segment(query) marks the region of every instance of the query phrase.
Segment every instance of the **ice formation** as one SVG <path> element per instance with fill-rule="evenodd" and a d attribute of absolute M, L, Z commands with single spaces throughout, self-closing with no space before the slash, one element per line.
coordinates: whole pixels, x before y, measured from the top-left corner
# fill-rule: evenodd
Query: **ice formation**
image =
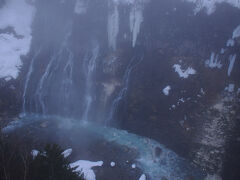
<path fill-rule="evenodd" d="M 119 5 L 115 4 L 114 5 L 113 11 L 112 9 L 110 13 L 109 11 L 108 20 L 108 35 L 109 47 L 113 49 L 114 50 L 116 50 L 117 37 L 119 32 L 119 15 L 118 6 Z"/>
<path fill-rule="evenodd" d="M 141 25 L 143 21 L 143 7 L 141 5 L 135 4 L 137 5 L 134 5 L 131 9 L 129 17 L 130 25 L 130 30 L 132 33 L 132 46 L 135 47 L 138 35 L 139 34 Z"/>

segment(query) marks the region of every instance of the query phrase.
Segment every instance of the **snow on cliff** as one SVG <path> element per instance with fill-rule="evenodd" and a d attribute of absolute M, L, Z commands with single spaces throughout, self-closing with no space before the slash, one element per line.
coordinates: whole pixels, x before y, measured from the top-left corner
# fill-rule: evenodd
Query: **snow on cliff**
<path fill-rule="evenodd" d="M 196 4 L 194 11 L 195 15 L 196 14 L 202 10 L 205 10 L 208 15 L 209 15 L 215 12 L 216 8 L 216 5 L 222 3 L 227 3 L 234 7 L 239 8 L 240 8 L 240 1 L 238 0 L 184 0 L 182 1 L 190 2 Z"/>
<path fill-rule="evenodd" d="M 189 67 L 185 70 L 184 70 L 180 67 L 182 66 L 178 64 L 174 64 L 173 67 L 175 70 L 175 72 L 177 72 L 179 76 L 179 77 L 183 78 L 187 78 L 190 76 L 188 75 L 192 75 L 196 74 L 196 70 L 192 69 L 194 68 Z"/>
<path fill-rule="evenodd" d="M 168 96 L 169 94 L 170 89 L 171 91 L 171 87 L 170 86 L 166 86 L 163 90 L 164 91 L 162 91 L 164 95 Z"/>
<path fill-rule="evenodd" d="M 29 52 L 32 37 L 31 34 L 31 26 L 32 22 L 35 12 L 35 8 L 24 0 L 8 0 L 4 6 L 0 10 L 0 30 L 2 30 L 2 33 L 0 33 L 0 78 L 5 78 L 5 80 L 9 80 L 12 78 L 17 78 L 19 72 L 19 68 L 22 64 L 20 56 L 25 55 Z"/>

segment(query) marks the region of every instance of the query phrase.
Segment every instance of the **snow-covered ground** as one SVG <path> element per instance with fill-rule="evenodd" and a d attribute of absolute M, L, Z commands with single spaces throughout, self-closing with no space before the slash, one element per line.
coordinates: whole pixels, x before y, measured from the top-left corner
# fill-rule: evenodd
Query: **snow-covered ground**
<path fill-rule="evenodd" d="M 3 30 L 4 33 L 0 33 L 0 78 L 4 78 L 9 81 L 12 78 L 17 78 L 19 72 L 19 68 L 20 68 L 22 64 L 20 57 L 27 54 L 29 52 L 32 38 L 31 33 L 31 26 L 35 13 L 35 9 L 32 4 L 28 3 L 24 0 L 8 0 L 4 6 L 0 10 L 0 30 Z"/>
<path fill-rule="evenodd" d="M 91 162 L 92 161 L 80 160 L 70 164 L 71 168 L 76 168 L 75 171 L 78 172 L 82 173 L 84 174 L 84 178 L 87 180 L 96 180 L 96 176 L 93 170 L 92 169 L 92 168 L 97 166 L 101 166 L 103 165 L 103 161 Z"/>
<path fill-rule="evenodd" d="M 62 155 L 66 158 L 70 156 L 72 152 L 72 149 L 70 148 L 68 149 L 66 149 L 63 153 L 62 151 Z"/>

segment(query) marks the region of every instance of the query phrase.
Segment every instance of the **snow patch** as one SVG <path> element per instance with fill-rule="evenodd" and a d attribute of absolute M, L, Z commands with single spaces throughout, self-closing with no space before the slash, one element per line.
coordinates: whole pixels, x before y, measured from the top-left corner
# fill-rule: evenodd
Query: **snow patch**
<path fill-rule="evenodd" d="M 33 160 L 40 152 L 37 150 L 33 150 L 32 149 L 31 154 L 33 156 Z"/>
<path fill-rule="evenodd" d="M 67 149 L 63 152 L 62 153 L 62 154 L 64 157 L 65 158 L 69 157 L 72 153 L 72 149 L 70 148 L 68 149 Z"/>
<path fill-rule="evenodd" d="M 205 95 L 206 94 L 204 90 L 203 89 L 202 87 L 200 90 L 201 94 Z"/>
<path fill-rule="evenodd" d="M 230 84 L 224 89 L 230 93 L 234 92 L 235 86 L 234 84 Z"/>
<path fill-rule="evenodd" d="M 219 68 L 219 70 L 222 66 L 221 62 L 218 60 L 219 55 L 212 52 L 210 57 L 211 58 L 205 61 L 205 65 L 210 68 Z"/>
<path fill-rule="evenodd" d="M 225 53 L 225 49 L 223 48 L 222 48 L 220 53 L 223 54 Z"/>
<path fill-rule="evenodd" d="M 190 76 L 188 75 L 192 75 L 196 74 L 196 70 L 192 69 L 194 68 L 189 67 L 185 70 L 183 70 L 181 69 L 181 65 L 177 64 L 175 64 L 174 63 L 173 68 L 176 70 L 174 71 L 178 73 L 180 78 L 187 78 Z"/>
<path fill-rule="evenodd" d="M 228 72 L 228 76 L 230 76 L 233 68 L 234 66 L 235 61 L 236 57 L 236 54 L 232 55 L 230 55 L 229 58 L 229 63 Z"/>
<path fill-rule="evenodd" d="M 113 167 L 117 164 L 114 162 L 112 162 L 110 163 L 111 167 Z"/>
<path fill-rule="evenodd" d="M 5 78 L 5 80 L 9 80 L 12 78 L 16 79 L 19 73 L 19 69 L 22 65 L 21 58 L 19 57 L 28 53 L 30 49 L 32 36 L 31 35 L 31 26 L 32 22 L 35 12 L 35 8 L 24 0 L 8 0 L 5 5 L 0 12 L 0 29 L 13 28 L 13 32 L 5 33 L 0 33 L 0 78 Z"/>
<path fill-rule="evenodd" d="M 146 180 L 146 175 L 144 174 L 143 173 L 139 179 L 140 180 Z"/>
<path fill-rule="evenodd" d="M 238 27 L 237 26 L 233 32 L 232 39 L 234 39 L 240 37 L 240 24 Z"/>
<path fill-rule="evenodd" d="M 186 101 L 182 98 L 180 98 L 179 101 L 180 102 L 184 103 Z"/>
<path fill-rule="evenodd" d="M 205 10 L 208 15 L 209 15 L 215 12 L 216 8 L 216 5 L 222 3 L 227 3 L 234 7 L 239 8 L 240 8 L 240 1 L 238 0 L 182 0 L 187 2 L 194 3 L 195 5 L 194 14 L 196 14 L 200 12 L 201 10 Z"/>
<path fill-rule="evenodd" d="M 235 43 L 233 39 L 229 39 L 226 44 L 227 47 L 232 47 L 236 44 Z"/>
<path fill-rule="evenodd" d="M 132 164 L 131 166 L 134 170 L 136 168 L 136 164 Z"/>
<path fill-rule="evenodd" d="M 170 86 L 166 86 L 163 90 L 164 91 L 162 91 L 164 95 L 168 96 L 169 94 L 170 89 L 171 91 L 171 87 Z"/>
<path fill-rule="evenodd" d="M 75 171 L 76 172 L 80 172 L 84 174 L 84 178 L 87 180 L 96 180 L 96 176 L 93 170 L 92 169 L 92 168 L 97 166 L 101 166 L 103 165 L 103 161 L 91 162 L 92 161 L 80 160 L 70 164 L 71 169 L 72 168 L 76 168 Z"/>

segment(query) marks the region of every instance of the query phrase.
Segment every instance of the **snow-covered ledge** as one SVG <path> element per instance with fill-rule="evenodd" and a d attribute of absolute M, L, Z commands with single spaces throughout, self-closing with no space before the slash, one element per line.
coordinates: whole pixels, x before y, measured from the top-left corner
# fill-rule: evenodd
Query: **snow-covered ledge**
<path fill-rule="evenodd" d="M 34 16 L 35 12 L 35 8 L 32 3 L 24 0 L 8 0 L 4 6 L 0 10 L 0 29 L 4 33 L 0 33 L 0 78 L 5 78 L 5 80 L 9 80 L 13 78 L 16 79 L 19 73 L 19 69 L 22 65 L 21 58 L 22 55 L 26 55 L 30 49 L 32 36 L 31 35 L 31 26 Z"/>

